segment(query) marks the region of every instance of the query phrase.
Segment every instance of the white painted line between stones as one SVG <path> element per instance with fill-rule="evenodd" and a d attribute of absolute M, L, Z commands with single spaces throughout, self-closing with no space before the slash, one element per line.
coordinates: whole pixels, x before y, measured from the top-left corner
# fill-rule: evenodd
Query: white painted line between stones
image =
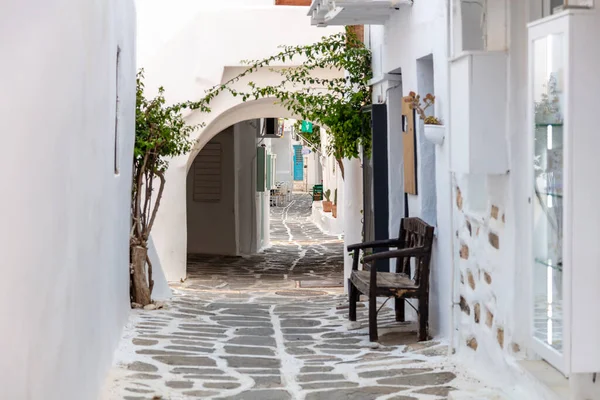
<path fill-rule="evenodd" d="M 285 348 L 285 344 L 282 330 L 279 318 L 274 311 L 276 306 L 271 304 L 269 311 L 271 318 L 271 323 L 275 333 L 276 349 L 276 353 L 281 361 L 281 378 L 283 386 L 290 392 L 292 399 L 303 400 L 305 395 L 302 393 L 301 386 L 296 381 L 295 377 L 299 374 L 304 362 L 288 354 Z"/>
<path fill-rule="evenodd" d="M 291 230 L 291 229 L 287 224 L 288 212 L 291 207 L 296 201 L 297 200 L 293 200 L 285 207 L 282 213 L 282 223 L 286 229 L 288 234 L 289 239 L 289 243 L 293 241 L 293 236 Z"/>

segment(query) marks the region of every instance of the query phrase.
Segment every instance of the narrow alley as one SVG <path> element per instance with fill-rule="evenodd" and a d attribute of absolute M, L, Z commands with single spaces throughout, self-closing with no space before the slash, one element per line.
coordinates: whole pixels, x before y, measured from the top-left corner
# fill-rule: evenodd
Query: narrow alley
<path fill-rule="evenodd" d="M 412 324 L 395 323 L 391 309 L 382 308 L 379 319 L 382 336 L 379 345 L 368 342 L 365 306 L 360 306 L 358 323 L 347 323 L 347 304 L 342 285 L 342 240 L 323 234 L 308 218 L 310 211 L 310 195 L 296 194 L 286 208 L 273 207 L 271 215 L 272 247 L 258 255 L 245 258 L 196 256 L 189 259 L 189 279 L 174 288 L 174 298 L 160 310 L 133 310 L 117 353 L 114 367 L 110 375 L 105 399 L 237 399 L 242 400 L 317 399 L 403 399 L 446 399 L 452 390 L 481 387 L 479 382 L 457 371 L 457 367 L 447 360 L 447 344 L 434 341 L 417 343 Z"/>

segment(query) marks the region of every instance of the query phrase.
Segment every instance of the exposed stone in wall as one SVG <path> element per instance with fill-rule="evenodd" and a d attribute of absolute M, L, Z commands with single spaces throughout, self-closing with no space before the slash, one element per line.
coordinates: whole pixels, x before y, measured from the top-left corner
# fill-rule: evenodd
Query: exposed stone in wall
<path fill-rule="evenodd" d="M 476 338 L 474 337 L 472 337 L 466 340 L 468 341 L 466 342 L 468 347 L 474 350 L 477 350 L 478 346 L 478 343 Z"/>
<path fill-rule="evenodd" d="M 484 272 L 484 279 L 487 284 L 491 284 L 492 283 L 492 279 L 491 275 L 487 272 Z"/>
<path fill-rule="evenodd" d="M 470 307 L 467 302 L 466 300 L 462 295 L 460 298 L 460 309 L 468 315 L 470 315 Z"/>
<path fill-rule="evenodd" d="M 502 311 L 509 308 L 498 307 L 498 302 L 511 302 L 511 289 L 504 286 L 509 283 L 503 279 L 503 273 L 509 273 L 511 269 L 505 265 L 512 260 L 506 258 L 512 244 L 506 241 L 500 249 L 500 241 L 505 235 L 505 210 L 507 195 L 505 178 L 488 178 L 496 186 L 487 186 L 487 204 L 480 207 L 482 199 L 477 197 L 470 198 L 470 185 L 479 183 L 468 175 L 455 174 L 453 185 L 455 189 L 453 228 L 458 234 L 454 249 L 460 275 L 461 311 L 460 340 L 473 350 L 495 357 L 500 354 L 507 356 L 515 354 L 513 333 L 509 328 L 510 324 L 504 326 L 503 321 L 510 321 L 511 316 Z M 473 192 L 473 196 L 481 196 L 480 192 Z"/>
<path fill-rule="evenodd" d="M 497 206 L 493 205 L 492 205 L 491 209 L 491 213 L 490 214 L 491 218 L 498 219 L 499 213 L 499 208 Z"/>
<path fill-rule="evenodd" d="M 499 249 L 499 236 L 495 233 L 490 232 L 489 235 L 489 242 L 494 248 Z"/>
<path fill-rule="evenodd" d="M 474 277 L 471 271 L 472 270 L 467 270 L 467 276 L 469 285 L 473 291 L 474 289 L 475 291 L 476 286 Z"/>
<path fill-rule="evenodd" d="M 491 328 L 493 324 L 494 317 L 493 313 L 486 309 L 486 325 Z"/>
<path fill-rule="evenodd" d="M 512 352 L 515 353 L 519 353 L 520 351 L 520 346 L 516 343 L 512 343 L 511 346 Z"/>
<path fill-rule="evenodd" d="M 463 259 L 467 260 L 469 257 L 469 249 L 467 245 L 463 244 L 461 247 L 460 252 L 460 257 Z"/>
<path fill-rule="evenodd" d="M 461 210 L 462 210 L 463 204 L 463 199 L 461 191 L 459 187 L 457 187 L 456 190 L 456 204 L 458 209 Z"/>

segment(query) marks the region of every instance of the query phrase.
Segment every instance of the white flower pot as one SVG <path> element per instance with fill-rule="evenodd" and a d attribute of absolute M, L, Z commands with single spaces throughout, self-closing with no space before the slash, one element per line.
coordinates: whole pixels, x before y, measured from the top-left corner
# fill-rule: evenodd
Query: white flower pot
<path fill-rule="evenodd" d="M 435 144 L 440 146 L 444 143 L 445 133 L 445 125 L 440 125 L 424 124 L 424 134 L 427 140 Z"/>

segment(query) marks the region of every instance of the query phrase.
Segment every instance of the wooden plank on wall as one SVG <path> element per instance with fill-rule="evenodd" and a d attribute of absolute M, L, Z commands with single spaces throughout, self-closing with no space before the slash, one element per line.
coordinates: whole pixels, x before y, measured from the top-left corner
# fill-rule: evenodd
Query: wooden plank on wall
<path fill-rule="evenodd" d="M 313 0 L 275 0 L 275 5 L 288 6 L 310 6 L 312 1 Z"/>
<path fill-rule="evenodd" d="M 404 178 L 404 191 L 409 194 L 417 195 L 417 179 L 416 172 L 417 166 L 415 142 L 416 142 L 415 133 L 415 112 L 411 109 L 409 104 L 405 100 L 411 98 L 407 97 L 403 97 L 402 106 L 403 125 L 402 129 L 403 141 Z"/>

